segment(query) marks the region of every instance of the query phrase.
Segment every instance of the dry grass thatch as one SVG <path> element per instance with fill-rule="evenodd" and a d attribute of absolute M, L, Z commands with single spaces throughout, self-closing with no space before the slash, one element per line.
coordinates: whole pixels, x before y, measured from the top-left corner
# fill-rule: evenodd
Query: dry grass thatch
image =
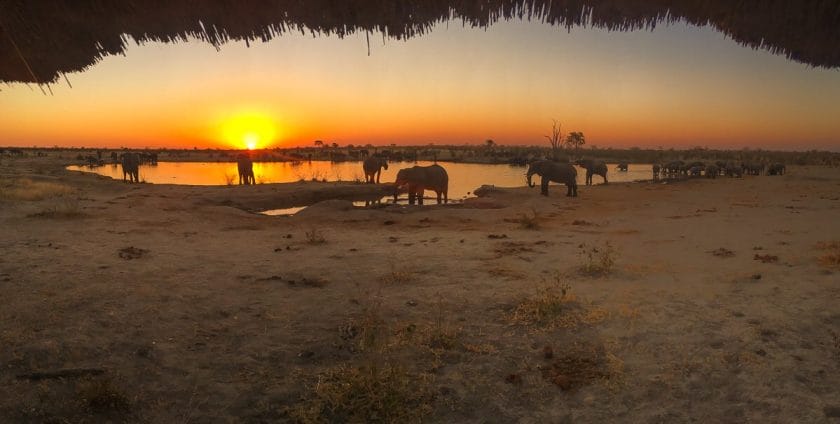
<path fill-rule="evenodd" d="M 518 18 L 536 20 L 563 27 L 584 25 L 622 31 L 654 27 L 658 24 L 683 21 L 693 24 L 713 26 L 741 44 L 782 54 L 793 60 L 824 67 L 840 67 L 840 3 L 832 0 L 780 0 L 769 5 L 763 0 L 732 1 L 728 0 L 485 0 L 437 2 L 425 1 L 383 1 L 351 0 L 339 2 L 324 0 L 299 1 L 283 0 L 264 0 L 244 2 L 229 0 L 208 0 L 197 7 L 195 2 L 183 0 L 128 0 L 117 2 L 85 0 L 0 0 L 0 81 L 47 83 L 57 81 L 62 73 L 83 70 L 108 55 L 122 53 L 132 38 L 138 42 L 157 41 L 172 42 L 194 37 L 216 45 L 232 40 L 267 40 L 290 31 L 344 36 L 358 32 L 377 33 L 385 37 L 401 39 L 425 34 L 434 24 L 447 20 L 461 21 L 466 25 L 484 27 L 502 19 Z"/>

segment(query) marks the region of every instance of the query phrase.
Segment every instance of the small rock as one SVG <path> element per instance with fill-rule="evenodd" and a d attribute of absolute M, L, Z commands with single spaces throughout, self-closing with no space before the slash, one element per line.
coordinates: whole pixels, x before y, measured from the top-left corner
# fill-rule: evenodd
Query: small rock
<path fill-rule="evenodd" d="M 418 305 L 418 302 L 414 300 L 408 300 L 406 303 L 407 306 L 409 306 L 413 307 Z"/>
<path fill-rule="evenodd" d="M 551 359 L 554 357 L 553 350 L 551 346 L 545 346 L 543 349 L 543 355 L 544 359 Z"/>
<path fill-rule="evenodd" d="M 751 279 L 755 280 L 759 280 L 763 277 L 762 276 L 761 274 L 753 274 L 751 277 Z"/>

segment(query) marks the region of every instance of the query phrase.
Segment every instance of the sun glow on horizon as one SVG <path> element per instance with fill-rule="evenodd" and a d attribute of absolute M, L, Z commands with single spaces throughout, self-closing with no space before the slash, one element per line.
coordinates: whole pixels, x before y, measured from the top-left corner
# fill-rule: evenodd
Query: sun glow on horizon
<path fill-rule="evenodd" d="M 265 114 L 256 112 L 246 112 L 233 115 L 222 122 L 220 132 L 223 143 L 233 148 L 253 150 L 267 148 L 276 143 L 277 131 L 277 125 L 274 119 Z"/>

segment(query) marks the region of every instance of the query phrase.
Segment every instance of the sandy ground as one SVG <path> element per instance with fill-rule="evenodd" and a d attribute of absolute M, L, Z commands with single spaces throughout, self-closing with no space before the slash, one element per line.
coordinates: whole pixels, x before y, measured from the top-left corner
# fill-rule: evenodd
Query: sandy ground
<path fill-rule="evenodd" d="M 840 252 L 840 168 L 790 167 L 788 175 L 693 180 L 670 184 L 636 183 L 580 188 L 580 198 L 566 198 L 564 188 L 552 186 L 548 199 L 529 188 L 499 190 L 461 205 L 347 210 L 343 202 L 325 202 L 293 217 L 269 217 L 247 212 L 297 199 L 317 200 L 356 190 L 377 190 L 315 183 L 277 184 L 247 187 L 185 187 L 122 183 L 95 176 L 68 172 L 48 157 L 0 162 L 0 422 L 283 422 L 287 421 L 502 422 L 830 422 L 840 420 L 840 269 L 835 261 Z"/>

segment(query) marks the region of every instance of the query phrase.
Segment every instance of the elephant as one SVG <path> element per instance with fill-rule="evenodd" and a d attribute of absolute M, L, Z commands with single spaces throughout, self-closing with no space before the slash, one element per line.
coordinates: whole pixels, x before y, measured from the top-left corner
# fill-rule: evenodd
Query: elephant
<path fill-rule="evenodd" d="M 243 181 L 245 185 L 255 184 L 255 178 L 253 170 L 253 163 L 250 157 L 244 154 L 237 155 L 237 163 L 239 179 L 239 184 L 242 185 Z"/>
<path fill-rule="evenodd" d="M 683 161 L 673 161 L 668 163 L 664 166 L 664 170 L 670 178 L 682 172 L 682 170 L 685 165 Z"/>
<path fill-rule="evenodd" d="M 380 183 L 381 168 L 388 169 L 388 163 L 386 158 L 378 155 L 374 155 L 366 158 L 363 163 L 363 168 L 364 170 L 366 183 Z"/>
<path fill-rule="evenodd" d="M 726 166 L 725 171 L 725 175 L 731 177 L 735 177 L 742 178 L 743 176 L 743 167 L 739 166 L 734 163 L 728 163 Z"/>
<path fill-rule="evenodd" d="M 698 177 L 700 176 L 702 171 L 703 171 L 703 167 L 697 166 L 691 166 L 688 171 L 690 176 L 694 177 Z"/>
<path fill-rule="evenodd" d="M 599 161 L 590 159 L 582 159 L 575 162 L 576 165 L 580 166 L 586 170 L 586 174 L 585 185 L 592 185 L 592 175 L 598 175 L 602 176 L 604 180 L 604 184 L 608 184 L 607 175 L 607 166 L 603 161 Z"/>
<path fill-rule="evenodd" d="M 532 181 L 532 176 L 536 174 L 541 177 L 541 194 L 548 197 L 548 186 L 550 181 L 567 185 L 567 197 L 577 197 L 577 170 L 570 164 L 566 163 L 562 163 L 546 160 L 532 162 L 526 174 L 526 182 L 529 187 L 533 187 L 536 185 Z"/>
<path fill-rule="evenodd" d="M 138 153 L 125 153 L 121 155 L 121 161 L 124 178 L 123 179 L 125 182 L 128 178 L 128 182 L 139 182 L 139 164 L 140 162 Z"/>
<path fill-rule="evenodd" d="M 716 161 L 715 164 L 716 167 L 717 165 L 719 175 L 723 175 L 724 172 L 727 164 L 723 161 Z"/>
<path fill-rule="evenodd" d="M 428 166 L 416 166 L 399 170 L 396 177 L 394 196 L 395 203 L 401 190 L 407 191 L 410 206 L 414 204 L 415 198 L 420 206 L 423 204 L 423 196 L 425 190 L 432 190 L 436 192 L 438 204 L 448 202 L 448 175 L 445 169 L 439 165 L 436 164 Z"/>
<path fill-rule="evenodd" d="M 764 164 L 756 162 L 746 163 L 742 164 L 742 169 L 746 174 L 751 175 L 761 175 L 765 168 Z"/>
<path fill-rule="evenodd" d="M 767 175 L 784 175 L 786 171 L 786 167 L 784 164 L 780 163 L 772 163 L 767 169 Z"/>
<path fill-rule="evenodd" d="M 628 170 L 628 163 L 624 162 L 622 162 L 617 165 L 617 169 L 618 171 L 627 172 Z"/>
<path fill-rule="evenodd" d="M 655 181 L 659 180 L 660 172 L 662 168 L 660 164 L 657 163 L 652 165 L 653 180 Z"/>
<path fill-rule="evenodd" d="M 708 165 L 705 169 L 705 177 L 715 179 L 719 174 L 719 169 L 717 165 Z"/>

